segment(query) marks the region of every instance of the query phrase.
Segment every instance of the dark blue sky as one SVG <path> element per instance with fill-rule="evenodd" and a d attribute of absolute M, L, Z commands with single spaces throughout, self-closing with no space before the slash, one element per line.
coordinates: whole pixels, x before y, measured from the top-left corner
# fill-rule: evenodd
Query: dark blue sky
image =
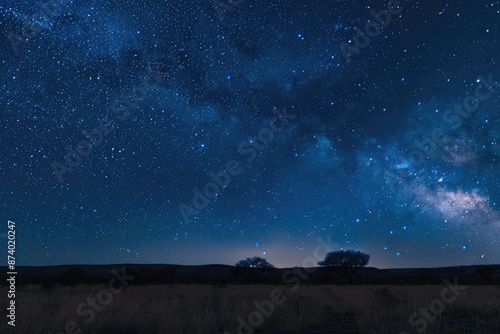
<path fill-rule="evenodd" d="M 331 237 L 333 249 L 356 249 L 371 254 L 371 265 L 382 267 L 415 267 L 498 262 L 500 251 L 499 112 L 500 90 L 500 1 L 406 1 L 392 7 L 388 1 L 243 1 L 230 5 L 228 1 L 65 1 L 56 6 L 42 8 L 37 1 L 4 1 L 0 6 L 0 78 L 2 114 L 0 125 L 1 221 L 15 220 L 17 229 L 17 265 L 38 265 L 77 263 L 127 263 L 232 264 L 247 256 L 261 255 L 277 266 L 300 265 L 318 246 L 317 238 Z"/>

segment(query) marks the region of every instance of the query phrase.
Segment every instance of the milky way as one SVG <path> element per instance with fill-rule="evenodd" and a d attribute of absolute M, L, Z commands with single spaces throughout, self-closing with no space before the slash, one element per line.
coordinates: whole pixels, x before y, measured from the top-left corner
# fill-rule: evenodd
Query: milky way
<path fill-rule="evenodd" d="M 276 266 L 298 265 L 313 253 L 319 238 L 330 237 L 336 248 L 361 250 L 371 255 L 371 264 L 382 268 L 497 263 L 500 252 L 500 184 L 499 180 L 500 130 L 500 1 L 491 1 L 359 1 L 116 1 L 80 2 L 63 0 L 59 2 L 3 1 L 0 7 L 2 132 L 0 136 L 1 218 L 16 221 L 18 265 L 85 263 L 234 263 L 247 256 L 261 255 Z"/>

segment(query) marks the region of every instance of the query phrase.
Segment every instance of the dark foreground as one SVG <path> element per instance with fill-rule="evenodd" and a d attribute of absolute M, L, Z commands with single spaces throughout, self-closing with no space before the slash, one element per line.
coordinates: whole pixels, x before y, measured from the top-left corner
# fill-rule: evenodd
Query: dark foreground
<path fill-rule="evenodd" d="M 45 287 L 37 285 L 20 286 L 16 294 L 16 328 L 7 325 L 8 318 L 4 316 L 0 321 L 0 333 L 20 333 L 139 334 L 153 334 L 280 333 L 378 333 L 445 333 L 475 333 L 500 334 L 500 288 L 492 285 L 457 285 L 452 282 L 436 285 L 377 286 L 367 285 L 344 286 L 324 285 L 175 285 L 127 286 L 126 290 L 117 279 L 107 284 Z M 0 294 L 7 295 L 7 289 L 2 286 Z"/>

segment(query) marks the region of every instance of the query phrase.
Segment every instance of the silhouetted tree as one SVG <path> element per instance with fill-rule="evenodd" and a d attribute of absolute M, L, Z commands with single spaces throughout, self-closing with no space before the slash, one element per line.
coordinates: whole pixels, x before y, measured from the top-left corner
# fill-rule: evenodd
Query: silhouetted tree
<path fill-rule="evenodd" d="M 359 269 L 367 265 L 371 256 L 360 251 L 348 250 L 342 250 L 338 251 L 334 251 L 330 252 L 325 256 L 325 260 L 318 262 L 318 265 L 322 266 L 331 267 L 338 271 L 342 275 L 347 279 L 350 285 L 354 284 L 353 283 L 353 278 L 356 274 Z"/>
<path fill-rule="evenodd" d="M 476 268 L 476 272 L 482 276 L 480 277 L 482 277 L 488 281 L 488 284 L 491 284 L 491 280 L 498 268 L 498 266 L 494 265 L 484 265 Z"/>
<path fill-rule="evenodd" d="M 265 271 L 269 271 L 267 270 L 276 268 L 265 259 L 258 257 L 246 258 L 248 259 L 240 260 L 237 264 L 236 262 L 236 267 L 242 268 L 245 279 L 250 283 L 257 283 L 259 276 Z"/>

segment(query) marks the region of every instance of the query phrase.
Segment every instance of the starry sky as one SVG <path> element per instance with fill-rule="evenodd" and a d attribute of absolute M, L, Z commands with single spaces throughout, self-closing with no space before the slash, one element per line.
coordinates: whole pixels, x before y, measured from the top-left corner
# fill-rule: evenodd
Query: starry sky
<path fill-rule="evenodd" d="M 0 101 L 2 108 L 0 123 L 0 210 L 5 242 L 8 218 L 17 222 L 17 265 L 89 264 L 122 263 L 232 264 L 248 256 L 262 256 L 277 267 L 300 265 L 319 245 L 317 238 L 331 238 L 333 249 L 356 249 L 372 255 L 370 265 L 382 268 L 498 263 L 500 251 L 500 39 L 500 1 L 401 1 L 399 5 L 385 1 L 304 0 L 172 1 L 149 0 L 75 1 L 65 0 L 45 6 L 43 1 L 5 0 L 0 4 Z"/>

